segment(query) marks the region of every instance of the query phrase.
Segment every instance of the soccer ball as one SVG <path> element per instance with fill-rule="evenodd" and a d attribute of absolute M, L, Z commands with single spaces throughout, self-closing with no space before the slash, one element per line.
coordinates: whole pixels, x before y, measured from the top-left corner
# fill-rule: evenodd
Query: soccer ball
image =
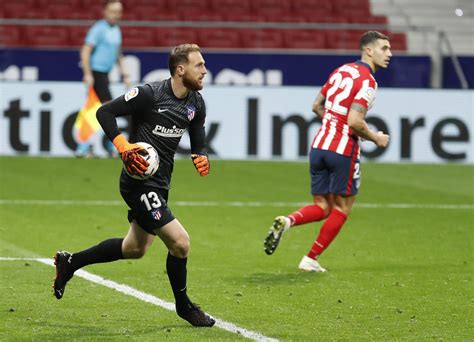
<path fill-rule="evenodd" d="M 147 143 L 143 142 L 135 143 L 145 148 L 139 151 L 140 154 L 149 164 L 148 168 L 143 175 L 131 175 L 128 171 L 124 164 L 125 173 L 132 178 L 140 180 L 144 180 L 150 177 L 155 174 L 159 167 L 159 156 L 155 148 L 151 145 Z"/>

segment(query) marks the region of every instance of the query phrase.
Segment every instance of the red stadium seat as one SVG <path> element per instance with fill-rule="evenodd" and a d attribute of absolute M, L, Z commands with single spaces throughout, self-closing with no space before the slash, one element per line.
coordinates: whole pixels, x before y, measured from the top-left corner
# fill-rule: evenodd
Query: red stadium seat
<path fill-rule="evenodd" d="M 351 30 L 353 31 L 328 31 L 326 34 L 326 45 L 328 49 L 353 50 L 359 50 L 359 42 L 360 38 L 365 31 Z"/>
<path fill-rule="evenodd" d="M 406 34 L 402 33 L 389 33 L 387 34 L 390 38 L 391 50 L 400 51 L 406 51 L 407 49 L 407 45 Z"/>
<path fill-rule="evenodd" d="M 67 5 L 72 9 L 77 9 L 82 7 L 82 3 L 81 0 L 70 0 L 66 1 L 62 0 L 35 0 L 32 2 L 35 2 L 36 6 L 42 8 L 52 6 L 63 5 Z"/>
<path fill-rule="evenodd" d="M 155 28 L 156 34 L 156 38 L 157 46 L 166 47 L 172 47 L 180 44 L 187 43 L 197 43 L 197 34 L 193 28 Z"/>
<path fill-rule="evenodd" d="M 156 31 L 154 28 L 144 27 L 122 27 L 121 30 L 122 32 L 123 46 L 128 48 L 131 47 L 152 47 L 156 46 L 155 39 Z"/>
<path fill-rule="evenodd" d="M 246 29 L 241 31 L 241 35 L 242 43 L 243 47 L 250 48 L 283 48 L 283 40 L 281 31 L 277 30 L 250 30 Z"/>
<path fill-rule="evenodd" d="M 205 11 L 183 11 L 181 14 L 180 19 L 184 21 L 222 21 L 224 20 L 224 16 L 220 13 Z"/>
<path fill-rule="evenodd" d="M 167 9 L 167 2 L 164 0 L 128 0 L 123 3 L 124 5 L 123 20 L 178 20 L 177 18 L 179 17 L 176 12 L 172 17 L 170 12 Z"/>
<path fill-rule="evenodd" d="M 233 29 L 201 29 L 197 31 L 198 35 L 198 43 L 201 47 L 212 48 L 242 48 L 240 33 L 239 35 L 239 30 Z"/>
<path fill-rule="evenodd" d="M 180 21 L 179 13 L 160 9 L 153 6 L 144 6 L 137 8 L 134 12 L 138 20 L 159 21 Z"/>
<path fill-rule="evenodd" d="M 262 14 L 251 13 L 237 12 L 229 12 L 224 14 L 224 17 L 225 21 L 238 22 L 257 22 L 266 21 L 266 17 Z"/>
<path fill-rule="evenodd" d="M 167 6 L 169 11 L 179 12 L 184 11 L 182 12 L 191 11 L 208 11 L 209 7 L 209 5 L 206 0 L 168 0 Z"/>
<path fill-rule="evenodd" d="M 0 46 L 9 47 L 13 47 L 26 45 L 24 41 L 23 26 L 11 25 L 6 25 L 4 26 L 0 26 Z"/>
<path fill-rule="evenodd" d="M 67 27 L 61 26 L 25 26 L 25 41 L 28 45 L 33 46 L 67 46 L 69 42 L 69 36 L 68 32 Z"/>
<path fill-rule="evenodd" d="M 85 42 L 85 38 L 89 30 L 89 26 L 68 26 L 69 41 L 69 45 L 74 46 L 80 46 L 84 45 Z"/>
<path fill-rule="evenodd" d="M 160 10 L 167 10 L 167 1 L 165 0 L 122 0 L 122 1 L 124 8 L 124 12 L 130 11 L 134 11 L 134 10 L 143 6 L 148 6 L 148 7 L 152 6 Z"/>
<path fill-rule="evenodd" d="M 76 11 L 82 14 L 83 12 L 85 17 L 91 20 L 97 20 L 102 19 L 103 16 L 104 4 L 103 2 L 95 0 L 80 0 L 81 4 L 79 7 L 78 6 Z"/>
<path fill-rule="evenodd" d="M 369 17 L 371 16 L 369 4 L 367 0 L 333 0 L 333 13 L 337 15 L 347 17 L 348 21 L 353 21 L 352 17 L 353 18 Z"/>
<path fill-rule="evenodd" d="M 50 17 L 57 19 L 91 19 L 91 12 L 87 11 L 80 7 L 72 7 L 71 5 L 62 3 L 53 3 L 55 4 L 46 5 L 45 7 L 50 14 Z"/>
<path fill-rule="evenodd" d="M 6 1 L 1 4 L 2 8 L 4 12 L 4 16 L 7 18 L 41 18 L 48 15 L 41 10 L 42 9 L 35 6 L 35 0 L 26 0 L 24 1 Z"/>
<path fill-rule="evenodd" d="M 286 14 L 291 13 L 291 0 L 251 0 L 251 8 L 252 12 L 265 16 L 272 14 Z"/>
<path fill-rule="evenodd" d="M 358 18 L 359 20 L 360 21 L 355 21 L 356 18 L 353 19 L 352 22 L 368 23 L 379 24 L 387 24 L 388 22 L 387 18 L 384 16 L 376 16 L 372 15 L 372 16 L 362 18 Z"/>
<path fill-rule="evenodd" d="M 284 47 L 292 49 L 326 49 L 326 39 L 324 31 L 314 30 L 285 30 L 283 34 L 284 40 Z"/>
<path fill-rule="evenodd" d="M 306 16 L 302 13 L 280 13 L 270 12 L 264 16 L 267 22 L 281 22 L 290 23 L 307 22 L 307 16 Z"/>
<path fill-rule="evenodd" d="M 212 11 L 225 14 L 230 12 L 235 13 L 250 13 L 250 0 L 210 0 L 209 4 Z"/>
<path fill-rule="evenodd" d="M 293 12 L 296 13 L 319 12 L 322 16 L 326 15 L 331 15 L 333 6 L 332 7 L 332 2 L 325 0 L 299 0 L 297 1 L 293 1 L 292 4 Z"/>

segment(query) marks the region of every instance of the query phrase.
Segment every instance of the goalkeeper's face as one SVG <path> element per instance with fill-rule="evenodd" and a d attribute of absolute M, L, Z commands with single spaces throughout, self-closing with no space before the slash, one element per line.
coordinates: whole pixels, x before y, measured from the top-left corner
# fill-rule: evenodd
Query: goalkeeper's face
<path fill-rule="evenodd" d="M 193 91 L 198 91 L 203 89 L 203 80 L 206 74 L 207 74 L 207 70 L 205 66 L 205 62 L 200 52 L 191 52 L 188 56 L 188 62 L 184 66 L 184 73 L 182 77 L 183 85 L 187 88 Z"/>

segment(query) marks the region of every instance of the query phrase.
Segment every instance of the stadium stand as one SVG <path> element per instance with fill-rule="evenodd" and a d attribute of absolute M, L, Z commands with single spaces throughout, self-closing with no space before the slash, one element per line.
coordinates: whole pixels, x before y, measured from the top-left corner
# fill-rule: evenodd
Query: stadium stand
<path fill-rule="evenodd" d="M 432 28 L 428 30 L 415 30 L 407 32 L 407 47 L 409 52 L 416 53 L 425 53 L 428 51 L 436 51 L 438 48 L 438 38 L 436 34 L 430 34 L 430 31 L 444 31 L 452 45 L 454 51 L 458 54 L 463 54 L 474 55 L 474 2 L 471 0 L 455 0 L 451 1 L 439 0 L 371 0 L 372 13 L 380 15 L 387 16 L 389 24 L 399 26 L 415 26 Z M 458 9 L 462 9 L 461 13 Z M 456 8 L 458 11 L 456 15 Z"/>
<path fill-rule="evenodd" d="M 300 0 L 296 1 L 286 0 L 124 0 L 124 21 L 148 21 L 150 26 L 131 26 L 125 22 L 122 26 L 124 46 L 131 48 L 167 47 L 183 41 L 197 41 L 201 45 L 208 48 L 271 49 L 324 49 L 351 50 L 358 49 L 359 30 L 351 30 L 295 28 L 291 29 L 275 28 L 248 29 L 236 24 L 234 28 L 222 27 L 200 28 L 198 22 L 216 22 L 296 23 L 359 23 L 386 24 L 388 19 L 383 15 L 372 15 L 369 0 Z M 11 0 L 1 6 L 0 17 L 11 19 L 39 19 L 68 20 L 72 19 L 93 20 L 101 17 L 102 8 L 100 3 L 94 0 L 73 0 L 66 2 L 59 0 Z M 55 30 L 48 26 L 20 24 L 0 26 L 0 45 L 12 46 L 75 47 L 82 44 L 89 23 L 84 22 L 84 26 L 58 25 Z M 154 27 L 153 22 L 196 22 L 196 27 Z M 404 34 L 395 34 L 392 44 L 396 50 L 406 50 L 406 42 Z M 187 8 L 177 12 L 176 8 Z"/>

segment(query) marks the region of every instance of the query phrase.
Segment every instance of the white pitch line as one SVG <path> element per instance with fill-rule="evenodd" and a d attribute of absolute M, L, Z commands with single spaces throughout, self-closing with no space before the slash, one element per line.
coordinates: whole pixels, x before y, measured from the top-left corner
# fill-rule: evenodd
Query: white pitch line
<path fill-rule="evenodd" d="M 127 285 L 118 283 L 111 280 L 105 279 L 99 276 L 83 270 L 79 270 L 74 273 L 74 275 L 85 279 L 89 281 L 117 291 L 129 296 L 134 297 L 140 300 L 163 308 L 175 312 L 175 305 L 172 303 L 161 299 L 155 296 L 145 293 Z M 278 340 L 264 335 L 258 332 L 245 329 L 234 324 L 214 317 L 216 321 L 215 326 L 227 331 L 237 334 L 255 341 L 278 342 Z M 54 266 L 54 262 L 53 259 L 45 258 L 24 258 L 0 257 L 0 261 L 36 261 L 50 266 Z"/>
<path fill-rule="evenodd" d="M 223 202 L 215 201 L 171 201 L 170 206 L 197 207 L 296 207 L 306 205 L 310 202 L 270 202 L 248 201 L 250 202 L 238 201 Z M 35 205 L 52 206 L 56 205 L 71 206 L 125 206 L 124 201 L 114 200 L 44 200 L 0 199 L 0 205 Z M 388 208 L 389 209 L 436 209 L 459 210 L 474 210 L 474 204 L 445 204 L 423 203 L 359 203 L 355 202 L 355 207 L 370 209 Z"/>

